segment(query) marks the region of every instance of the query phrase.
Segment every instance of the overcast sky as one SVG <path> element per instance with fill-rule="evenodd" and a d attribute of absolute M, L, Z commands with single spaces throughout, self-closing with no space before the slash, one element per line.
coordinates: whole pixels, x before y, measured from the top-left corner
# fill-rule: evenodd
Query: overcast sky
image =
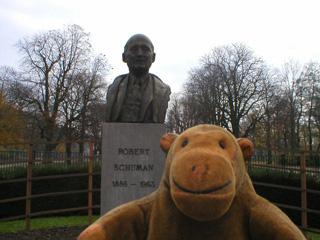
<path fill-rule="evenodd" d="M 108 79 L 109 83 L 118 75 L 128 72 L 126 65 L 122 61 L 123 46 L 133 34 L 142 33 L 148 36 L 155 46 L 156 60 L 150 70 L 171 86 L 173 92 L 178 92 L 187 78 L 190 69 L 199 65 L 200 58 L 209 52 L 212 48 L 238 42 L 244 43 L 252 49 L 257 56 L 261 56 L 270 66 L 279 67 L 290 58 L 304 63 L 312 60 L 320 62 L 320 0 L 211 0 L 207 1 L 199 0 L 160 0 L 156 1 L 148 0 L 45 0 L 0 0 L 0 65 L 19 67 L 19 56 L 13 45 L 23 37 L 44 31 L 55 29 L 60 29 L 69 24 L 77 24 L 84 28 L 84 32 L 90 32 L 93 46 L 96 53 L 102 53 L 106 55 L 113 69 Z"/>

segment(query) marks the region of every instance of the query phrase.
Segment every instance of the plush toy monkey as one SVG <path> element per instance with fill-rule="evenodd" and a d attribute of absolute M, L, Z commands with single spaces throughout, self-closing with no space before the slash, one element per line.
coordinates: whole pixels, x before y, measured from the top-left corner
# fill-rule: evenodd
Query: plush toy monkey
<path fill-rule="evenodd" d="M 153 194 L 143 198 L 123 205 L 109 212 L 90 226 L 79 236 L 78 240 L 176 240 L 180 239 L 205 240 L 240 240 L 244 239 L 251 240 L 296 240 L 305 239 L 302 233 L 282 211 L 265 199 L 256 194 L 251 181 L 245 170 L 245 159 L 250 157 L 254 151 L 253 144 L 247 139 L 237 139 L 231 134 L 222 128 L 212 125 L 199 125 L 185 131 L 181 135 L 171 134 L 164 135 L 161 140 L 161 147 L 167 154 L 165 169 L 160 186 Z"/>

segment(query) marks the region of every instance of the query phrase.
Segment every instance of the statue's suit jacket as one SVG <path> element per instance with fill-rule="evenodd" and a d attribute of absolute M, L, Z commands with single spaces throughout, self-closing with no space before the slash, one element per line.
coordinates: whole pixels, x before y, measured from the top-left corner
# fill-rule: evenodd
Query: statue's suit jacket
<path fill-rule="evenodd" d="M 152 118 L 154 123 L 163 123 L 165 119 L 165 116 L 168 105 L 169 97 L 171 93 L 170 87 L 164 83 L 155 75 L 149 73 L 149 81 L 143 96 L 140 115 L 139 116 L 139 122 L 144 122 L 144 117 L 148 111 L 152 111 Z M 129 74 L 125 74 L 117 77 L 112 84 L 108 87 L 107 100 L 107 105 L 106 122 L 119 122 L 121 111 L 124 101 L 126 94 L 127 87 L 129 80 Z"/>

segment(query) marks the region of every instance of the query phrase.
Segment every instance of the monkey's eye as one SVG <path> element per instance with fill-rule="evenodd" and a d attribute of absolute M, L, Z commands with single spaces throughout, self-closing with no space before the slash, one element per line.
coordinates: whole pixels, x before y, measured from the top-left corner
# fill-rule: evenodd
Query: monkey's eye
<path fill-rule="evenodd" d="M 225 149 L 225 145 L 222 140 L 221 142 L 220 140 L 219 144 L 222 149 Z"/>
<path fill-rule="evenodd" d="M 188 140 L 184 140 L 182 143 L 182 147 L 184 147 L 188 144 Z"/>

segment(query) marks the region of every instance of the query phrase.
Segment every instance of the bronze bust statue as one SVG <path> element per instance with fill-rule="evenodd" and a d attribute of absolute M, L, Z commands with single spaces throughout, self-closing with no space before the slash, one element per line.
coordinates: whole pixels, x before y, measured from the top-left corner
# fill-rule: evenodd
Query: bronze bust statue
<path fill-rule="evenodd" d="M 168 106 L 169 98 L 171 91 L 169 86 L 162 82 L 160 78 L 153 74 L 149 74 L 149 69 L 155 60 L 154 46 L 148 37 L 142 34 L 136 34 L 128 40 L 124 48 L 124 52 L 122 56 L 123 62 L 127 63 L 129 70 L 129 74 L 119 75 L 108 88 L 107 99 L 107 103 L 106 122 L 121 122 L 144 123 L 164 123 L 166 111 Z"/>

